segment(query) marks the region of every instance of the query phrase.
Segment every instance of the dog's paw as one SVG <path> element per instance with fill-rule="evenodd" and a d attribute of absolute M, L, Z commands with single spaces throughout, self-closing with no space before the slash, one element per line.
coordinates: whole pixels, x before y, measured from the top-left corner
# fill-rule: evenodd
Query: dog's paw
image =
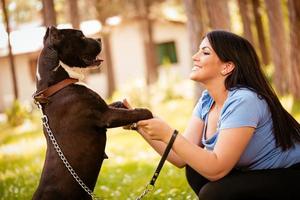
<path fill-rule="evenodd" d="M 140 119 L 138 120 L 144 120 L 148 119 L 153 118 L 153 114 L 152 113 L 149 109 L 143 108 L 135 108 L 136 111 L 140 112 Z"/>

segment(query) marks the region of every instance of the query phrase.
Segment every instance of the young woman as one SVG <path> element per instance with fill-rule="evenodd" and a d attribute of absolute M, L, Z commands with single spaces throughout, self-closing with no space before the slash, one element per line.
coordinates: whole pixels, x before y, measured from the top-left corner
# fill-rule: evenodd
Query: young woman
<path fill-rule="evenodd" d="M 193 56 L 194 66 L 190 75 L 191 79 L 204 85 L 206 89 L 195 107 L 190 121 L 184 133 L 176 138 L 168 158 L 170 162 L 179 167 L 186 167 L 186 174 L 189 184 L 201 200 L 248 199 L 300 199 L 299 185 L 300 181 L 300 125 L 282 106 L 263 73 L 261 69 L 257 55 L 253 47 L 246 39 L 229 32 L 217 30 L 208 33 L 201 43 L 198 52 Z M 173 133 L 174 129 L 161 119 L 154 118 L 138 122 L 138 131 L 155 150 L 162 154 Z M 124 104 L 130 107 L 126 100 Z"/>

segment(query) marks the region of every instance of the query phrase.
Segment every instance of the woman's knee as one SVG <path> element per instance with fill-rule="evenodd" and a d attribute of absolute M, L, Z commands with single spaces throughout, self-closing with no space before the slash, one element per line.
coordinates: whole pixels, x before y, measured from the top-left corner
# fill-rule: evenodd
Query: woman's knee
<path fill-rule="evenodd" d="M 199 200 L 217 200 L 218 198 L 217 193 L 219 193 L 215 190 L 216 188 L 216 186 L 211 182 L 208 183 L 202 187 L 198 194 Z"/>
<path fill-rule="evenodd" d="M 208 182 L 208 180 L 202 176 L 197 172 L 189 166 L 187 165 L 185 168 L 186 174 L 186 178 L 189 184 L 195 193 L 198 194 L 198 193 L 202 186 Z"/>
<path fill-rule="evenodd" d="M 225 187 L 225 185 L 218 182 L 210 182 L 206 184 L 200 189 L 198 196 L 200 200 L 233 200 L 231 193 L 230 188 Z"/>

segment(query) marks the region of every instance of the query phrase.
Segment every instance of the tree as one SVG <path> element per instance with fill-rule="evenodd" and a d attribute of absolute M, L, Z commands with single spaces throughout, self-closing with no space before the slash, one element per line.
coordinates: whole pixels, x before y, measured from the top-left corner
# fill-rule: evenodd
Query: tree
<path fill-rule="evenodd" d="M 190 41 L 191 53 L 192 54 L 193 54 L 198 51 L 199 46 L 200 42 L 206 31 L 205 18 L 204 9 L 205 11 L 204 6 L 205 6 L 203 0 L 183 0 L 184 6 L 185 6 L 185 10 L 187 17 L 187 27 Z M 203 90 L 204 89 L 200 86 L 196 86 L 195 96 L 196 100 L 201 94 Z"/>
<path fill-rule="evenodd" d="M 230 30 L 230 18 L 228 6 L 228 0 L 217 0 L 211 1 L 213 0 L 207 0 L 205 1 L 206 5 L 209 19 L 210 27 L 213 29 L 221 29 Z"/>
<path fill-rule="evenodd" d="M 286 38 L 285 34 L 286 34 L 284 27 L 282 10 L 281 9 L 281 0 L 265 0 L 266 8 L 269 21 L 269 28 L 271 44 L 271 52 L 275 70 L 274 71 L 274 83 L 277 90 L 279 94 L 283 94 L 287 93 L 289 85 L 288 86 L 289 75 L 288 71 L 290 67 L 289 63 L 288 54 L 286 43 Z"/>
<path fill-rule="evenodd" d="M 6 1 L 5 0 L 1 0 L 5 23 L 6 25 L 6 30 L 8 37 L 8 42 L 9 58 L 11 70 L 13 83 L 14 94 L 14 98 L 17 99 L 18 99 L 18 93 L 17 80 L 16 76 L 15 67 L 14 57 L 12 51 L 12 49 L 10 41 L 10 29 L 9 16 L 6 5 Z"/>
<path fill-rule="evenodd" d="M 78 9 L 78 0 L 68 0 L 69 8 L 69 15 L 71 23 L 73 28 L 78 29 L 80 29 L 80 17 Z"/>
<path fill-rule="evenodd" d="M 254 45 L 253 34 L 252 35 L 251 24 L 251 17 L 249 9 L 250 3 L 249 5 L 249 1 L 242 0 L 238 0 L 238 4 L 240 13 L 242 19 L 243 29 L 243 33 L 244 37 L 251 42 L 253 46 Z"/>
<path fill-rule="evenodd" d="M 56 18 L 56 14 L 53 0 L 42 0 L 43 8 L 43 13 L 44 25 L 47 27 L 52 25 L 56 26 L 57 25 Z"/>
<path fill-rule="evenodd" d="M 106 20 L 110 17 L 111 17 L 119 13 L 121 8 L 119 0 L 95 0 L 95 6 L 96 10 L 97 18 L 101 23 L 102 24 L 102 28 L 101 32 L 103 48 L 104 60 L 104 65 L 107 73 L 108 95 L 108 96 L 112 96 L 113 92 L 115 91 L 116 87 L 114 72 L 114 68 L 111 54 L 110 35 L 110 27 L 106 24 Z"/>
<path fill-rule="evenodd" d="M 291 58 L 291 75 L 292 73 L 290 84 L 291 92 L 296 99 L 300 100 L 300 53 L 299 55 L 300 47 L 300 33 L 299 35 L 300 29 L 300 1 L 298 0 L 288 0 L 289 17 L 290 25 L 290 32 Z"/>
<path fill-rule="evenodd" d="M 135 1 L 135 6 L 138 12 L 138 13 L 140 20 L 140 26 L 141 36 L 143 37 L 144 47 L 146 62 L 146 80 L 147 84 L 151 84 L 155 82 L 157 80 L 158 76 L 158 68 L 156 58 L 154 41 L 153 40 L 152 20 L 150 17 L 150 7 L 152 2 L 149 0 L 138 0 L 140 1 Z"/>
<path fill-rule="evenodd" d="M 261 58 L 264 65 L 268 65 L 270 63 L 270 59 L 269 54 L 266 43 L 264 25 L 263 27 L 262 21 L 262 17 L 260 11 L 261 6 L 259 0 L 252 0 L 253 10 L 256 27 L 258 40 L 260 52 L 261 54 Z"/>
<path fill-rule="evenodd" d="M 10 24 L 12 30 L 19 25 L 30 22 L 35 21 L 39 21 L 41 17 L 40 14 L 41 9 L 40 7 L 39 0 L 28 0 L 24 1 L 18 0 L 9 0 L 8 2 L 7 0 L 9 7 L 9 17 L 11 22 L 14 22 Z"/>
<path fill-rule="evenodd" d="M 205 21 L 204 7 L 203 0 L 183 0 L 184 6 L 185 6 L 185 10 L 187 17 L 187 26 L 190 42 L 191 52 L 192 54 L 198 51 L 199 45 L 201 41 L 202 38 L 207 30 L 206 29 Z"/>

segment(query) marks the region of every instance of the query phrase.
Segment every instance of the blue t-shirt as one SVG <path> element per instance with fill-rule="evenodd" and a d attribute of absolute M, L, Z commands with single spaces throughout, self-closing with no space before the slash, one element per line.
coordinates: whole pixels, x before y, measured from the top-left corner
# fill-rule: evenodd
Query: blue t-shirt
<path fill-rule="evenodd" d="M 240 169 L 249 170 L 261 169 L 280 168 L 285 168 L 300 162 L 300 143 L 296 143 L 294 148 L 283 151 L 280 147 L 276 147 L 275 138 L 273 132 L 273 123 L 267 102 L 263 99 L 258 97 L 257 93 L 246 88 L 239 88 L 228 92 L 227 100 L 224 103 L 218 123 L 216 133 L 210 138 L 206 138 L 205 133 L 208 113 L 214 101 L 206 89 L 194 109 L 193 114 L 202 119 L 205 123 L 202 136 L 202 143 L 207 150 L 213 150 L 218 138 L 219 131 L 223 129 L 243 127 L 252 127 L 256 129 L 248 145 L 237 163 L 235 167 Z"/>

